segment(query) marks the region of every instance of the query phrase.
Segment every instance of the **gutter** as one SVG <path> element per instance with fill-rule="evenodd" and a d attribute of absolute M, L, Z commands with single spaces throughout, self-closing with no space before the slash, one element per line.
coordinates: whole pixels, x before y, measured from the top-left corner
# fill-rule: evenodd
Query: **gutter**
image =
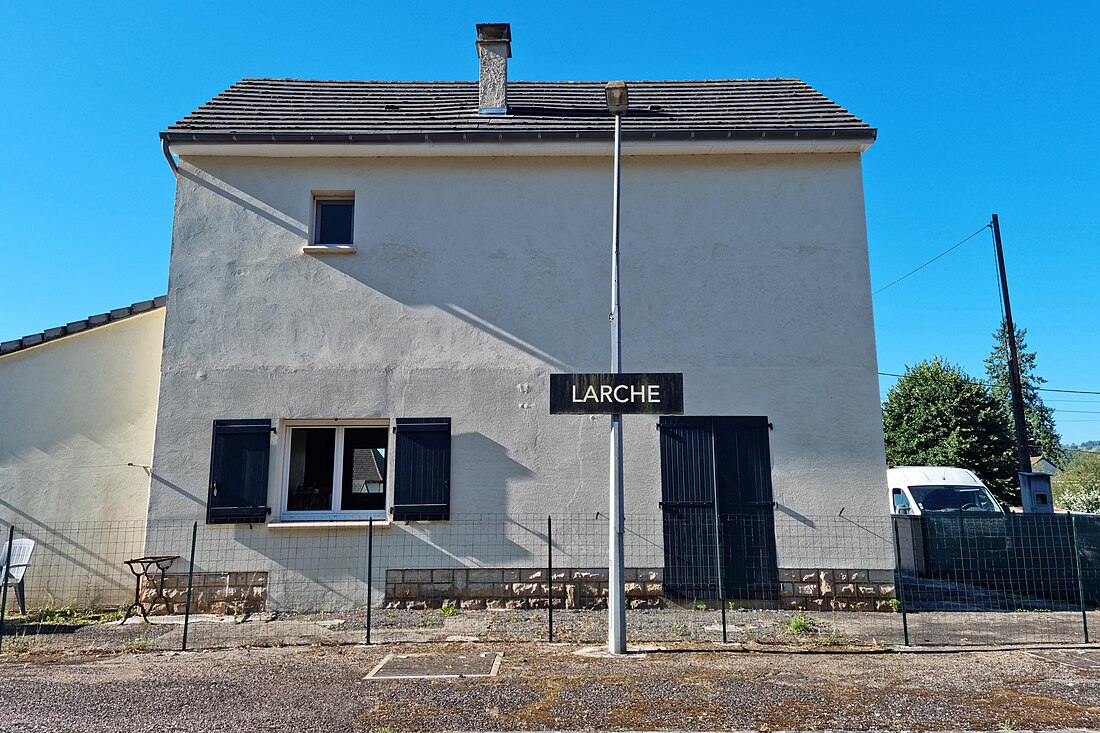
<path fill-rule="evenodd" d="M 171 152 L 169 139 L 162 134 L 162 151 L 174 175 L 178 175 L 178 167 L 177 163 L 173 157 Z"/>
<path fill-rule="evenodd" d="M 168 130 L 160 134 L 167 155 L 168 143 L 246 143 L 269 144 L 292 143 L 426 143 L 576 141 L 611 141 L 613 136 L 611 130 L 554 131 L 505 131 L 477 130 L 462 132 L 374 133 L 220 132 L 189 132 Z M 770 140 L 865 140 L 873 143 L 877 136 L 877 128 L 860 127 L 856 128 L 836 128 L 729 130 L 714 129 L 688 130 L 623 131 L 623 141 Z"/>

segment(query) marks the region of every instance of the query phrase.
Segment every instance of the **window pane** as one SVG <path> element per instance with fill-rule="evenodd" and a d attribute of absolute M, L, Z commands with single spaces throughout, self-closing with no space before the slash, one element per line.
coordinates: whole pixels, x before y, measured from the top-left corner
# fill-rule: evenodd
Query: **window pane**
<path fill-rule="evenodd" d="M 387 428 L 347 428 L 345 432 L 341 506 L 345 510 L 385 509 L 386 448 L 388 437 Z"/>
<path fill-rule="evenodd" d="M 332 501 L 335 446 L 335 428 L 292 428 L 291 433 L 291 443 L 287 511 L 332 511 Z"/>
<path fill-rule="evenodd" d="M 352 244 L 352 230 L 354 206 L 354 201 L 328 201 L 318 200 L 317 205 L 316 219 L 317 235 L 315 243 L 319 245 L 327 245 L 332 244 L 341 245 Z"/>

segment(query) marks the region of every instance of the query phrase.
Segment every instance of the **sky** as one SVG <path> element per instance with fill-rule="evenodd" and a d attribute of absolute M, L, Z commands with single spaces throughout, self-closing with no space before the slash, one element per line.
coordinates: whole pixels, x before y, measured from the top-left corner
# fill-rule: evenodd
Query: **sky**
<path fill-rule="evenodd" d="M 882 3 L 850 9 L 818 3 L 463 3 L 22 3 L 0 0 L 0 222 L 0 340 L 9 340 L 166 292 L 175 182 L 159 147 L 158 132 L 241 78 L 476 79 L 475 22 L 511 22 L 513 38 L 512 79 L 652 79 L 798 77 L 879 129 L 878 141 L 863 157 L 872 286 L 876 291 L 1000 217 L 1013 310 L 1049 388 L 1100 391 L 1100 308 L 1096 285 L 1100 268 L 1100 143 L 1097 137 L 1100 3 Z M 933 355 L 942 355 L 979 377 L 1001 314 L 991 236 L 987 230 L 923 270 L 874 296 L 879 371 L 894 373 Z M 1100 438 L 1100 395 L 1045 394 L 1067 443 Z M 882 395 L 895 380 L 882 377 Z"/>

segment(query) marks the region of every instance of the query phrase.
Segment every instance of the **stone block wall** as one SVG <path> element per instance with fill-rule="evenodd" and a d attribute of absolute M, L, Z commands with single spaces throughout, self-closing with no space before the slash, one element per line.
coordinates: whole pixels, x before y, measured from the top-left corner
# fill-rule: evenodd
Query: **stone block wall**
<path fill-rule="evenodd" d="M 607 606 L 608 586 L 607 569 L 555 569 L 552 578 L 548 578 L 547 569 L 515 568 L 493 569 L 470 568 L 466 569 L 390 569 L 386 571 L 385 606 L 389 608 L 436 608 L 449 604 L 472 610 L 546 608 L 549 604 L 549 584 L 553 583 L 553 604 L 555 608 L 603 608 Z M 631 609 L 663 606 L 662 569 L 628 568 L 625 572 L 625 587 L 628 605 Z"/>
<path fill-rule="evenodd" d="M 786 609 L 862 611 L 892 611 L 891 599 L 895 598 L 894 570 L 836 569 L 804 568 L 800 569 L 780 568 L 779 573 L 781 606 Z"/>
<path fill-rule="evenodd" d="M 268 572 L 195 572 L 192 578 L 191 613 L 236 614 L 259 612 L 265 610 L 267 600 Z M 188 575 L 184 573 L 169 573 L 165 575 L 164 594 L 171 606 L 167 609 L 162 602 L 158 602 L 153 612 L 158 615 L 169 613 L 184 613 L 187 601 Z M 148 579 L 143 579 L 141 594 L 143 603 L 151 603 L 155 597 L 155 591 Z"/>

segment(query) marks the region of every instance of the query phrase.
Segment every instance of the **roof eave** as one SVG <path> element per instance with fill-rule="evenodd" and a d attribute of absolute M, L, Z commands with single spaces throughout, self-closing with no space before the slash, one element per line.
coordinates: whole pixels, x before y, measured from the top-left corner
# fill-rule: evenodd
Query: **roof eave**
<path fill-rule="evenodd" d="M 256 132 L 220 132 L 167 130 L 160 133 L 161 139 L 170 143 L 222 143 L 279 144 L 295 143 L 340 144 L 356 143 L 371 144 L 462 143 L 473 142 L 518 142 L 611 141 L 613 134 L 610 130 L 563 131 L 559 130 L 531 131 L 488 131 L 396 133 L 319 132 L 315 133 L 283 132 L 262 133 Z M 877 137 L 877 129 L 863 126 L 851 128 L 789 128 L 726 130 L 623 130 L 623 140 L 632 142 L 655 141 L 782 140 L 859 140 L 873 143 Z"/>
<path fill-rule="evenodd" d="M 168 297 L 164 295 L 150 300 L 141 301 L 128 306 L 92 316 L 57 327 L 9 341 L 0 342 L 0 357 L 52 342 L 58 339 L 86 332 L 90 330 L 165 307 Z"/>

